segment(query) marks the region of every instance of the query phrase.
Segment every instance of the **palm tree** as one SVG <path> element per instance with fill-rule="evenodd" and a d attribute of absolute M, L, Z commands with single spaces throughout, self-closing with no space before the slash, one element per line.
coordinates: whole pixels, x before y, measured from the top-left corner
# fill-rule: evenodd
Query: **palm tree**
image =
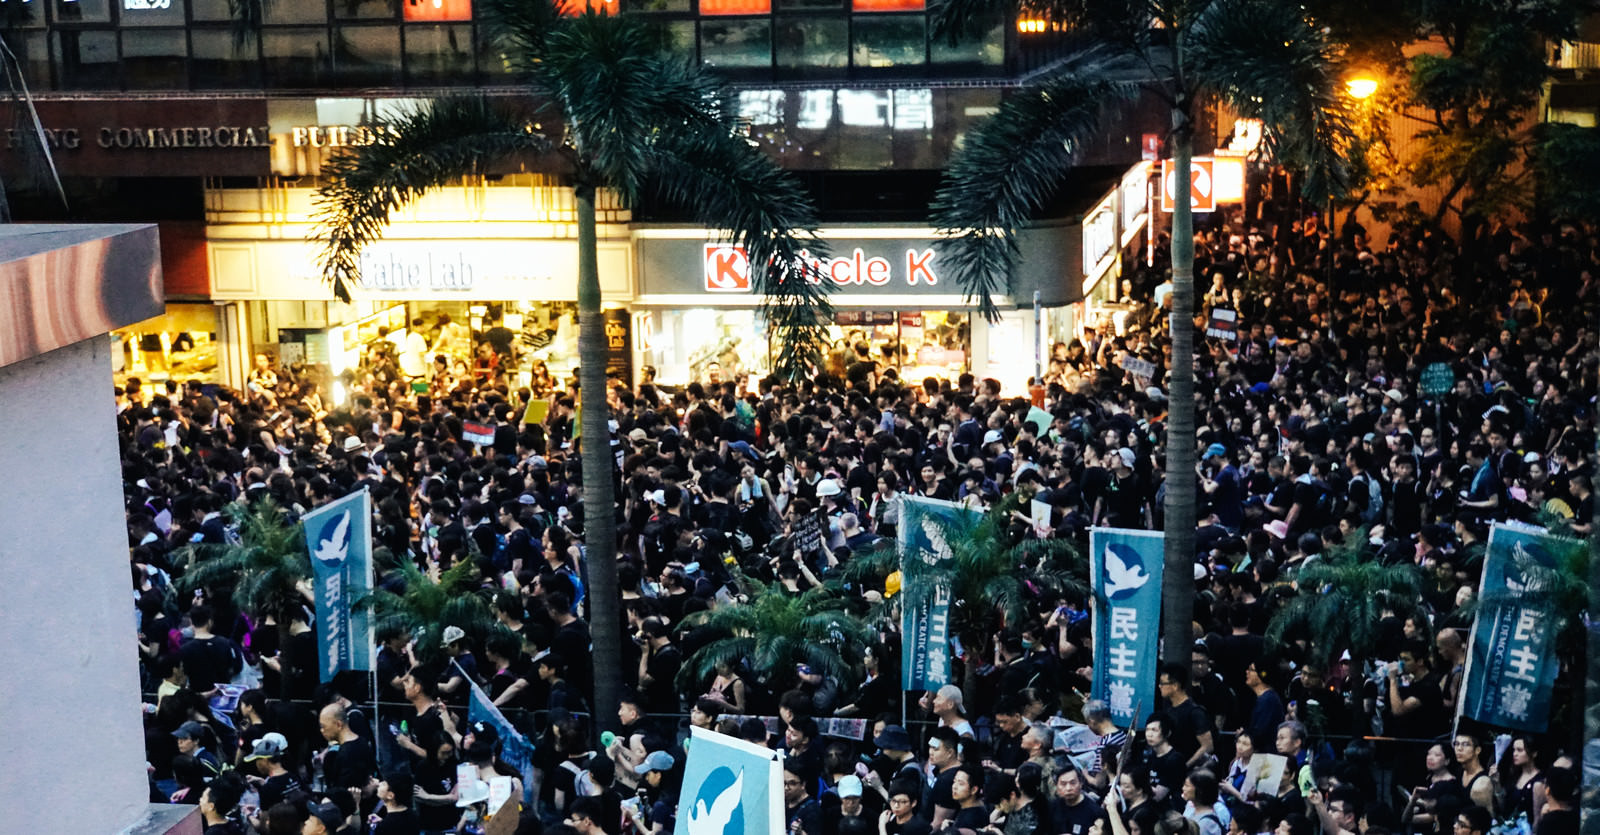
<path fill-rule="evenodd" d="M 312 570 L 302 525 L 288 522 L 282 509 L 269 497 L 252 504 L 236 501 L 225 508 L 225 516 L 237 526 L 238 542 L 225 544 L 201 544 L 189 548 L 179 557 L 185 561 L 185 571 L 177 583 L 181 593 L 190 594 L 197 589 L 229 589 L 232 604 L 258 618 L 272 617 L 276 620 L 280 647 L 289 643 L 290 612 L 311 603 L 308 594 Z M 282 680 L 287 689 L 288 677 Z"/>
<path fill-rule="evenodd" d="M 894 549 L 885 549 L 860 560 L 852 575 L 881 577 L 897 569 L 903 571 L 901 608 L 925 605 L 940 584 L 949 587 L 951 633 L 960 640 L 966 652 L 962 687 L 969 704 L 977 697 L 977 670 L 993 650 L 993 636 L 1004 629 L 1020 627 L 1028 616 L 1028 600 L 1042 590 L 1087 597 L 1087 564 L 1070 541 L 1059 539 L 1015 539 L 1010 530 L 1012 511 L 1023 507 L 1024 497 L 1014 492 L 985 514 L 963 514 L 940 526 L 951 554 L 933 563 L 920 559 L 905 559 Z"/>
<path fill-rule="evenodd" d="M 526 75 L 530 91 L 565 127 L 563 136 L 550 140 L 533 128 L 533 114 L 475 98 L 440 98 L 391 123 L 375 145 L 351 149 L 331 162 L 319 194 L 323 273 L 341 300 L 358 277 L 361 250 L 380 237 L 393 212 L 431 190 L 494 165 L 536 159 L 559 169 L 574 188 L 577 214 L 579 349 L 585 360 L 579 371 L 583 473 L 586 545 L 590 558 L 589 619 L 597 649 L 595 705 L 604 722 L 613 722 L 621 686 L 613 465 L 609 448 L 605 346 L 596 251 L 595 202 L 597 190 L 611 190 L 629 207 L 650 196 L 685 207 L 696 221 L 717 229 L 746 252 L 752 283 L 779 345 L 777 372 L 796 378 L 817 362 L 828 306 L 823 285 L 797 255 L 802 248 L 818 252 L 816 212 L 798 184 L 740 134 L 726 89 L 698 66 L 658 51 L 648 22 L 593 11 L 566 17 L 552 0 L 489 0 L 481 5 L 508 63 Z"/>
<path fill-rule="evenodd" d="M 1329 666 L 1348 651 L 1352 675 L 1361 675 L 1367 661 L 1376 655 L 1384 632 L 1379 626 L 1386 616 L 1423 618 L 1423 578 L 1417 567 L 1409 563 L 1386 565 L 1373 560 L 1362 546 L 1368 540 L 1363 529 L 1299 569 L 1295 579 L 1296 593 L 1273 615 L 1266 634 L 1270 645 L 1281 646 L 1300 640 L 1308 641 L 1312 657 Z"/>
<path fill-rule="evenodd" d="M 847 687 L 855 681 L 853 658 L 859 658 L 874 641 L 875 633 L 863 620 L 850 611 L 850 601 L 836 586 L 824 585 L 794 595 L 775 582 L 769 585 L 743 574 L 734 567 L 736 583 L 744 590 L 745 600 L 689 615 L 683 620 L 686 628 L 708 627 L 724 636 L 698 649 L 681 668 L 678 678 L 679 689 L 688 689 L 713 674 L 719 664 L 746 662 L 754 672 L 781 686 L 792 681 L 796 664 L 804 664 Z"/>
<path fill-rule="evenodd" d="M 1167 140 L 1174 161 L 1175 195 L 1189 194 L 1196 119 L 1201 107 L 1215 97 L 1243 117 L 1260 119 L 1266 127 L 1266 151 L 1304 171 L 1306 193 L 1324 198 L 1343 181 L 1341 156 L 1351 140 L 1347 114 L 1339 90 L 1336 51 L 1319 25 L 1293 4 L 1264 0 L 1134 0 L 1124 4 L 1091 0 L 935 0 L 939 30 L 953 36 L 979 31 L 997 13 L 1028 16 L 1095 33 L 1100 45 L 1075 60 L 1064 62 L 1008 97 L 995 115 L 966 136 L 963 148 L 951 162 L 933 207 L 933 221 L 947 237 L 936 244 L 967 293 L 991 321 L 1000 315 L 992 297 L 1007 288 L 1020 252 L 1015 233 L 1045 204 L 1113 107 L 1142 90 L 1155 94 L 1170 111 L 1171 127 Z M 1166 483 L 1163 653 L 1167 660 L 1188 665 L 1193 593 L 1192 573 L 1196 509 L 1195 469 L 1193 219 L 1188 200 L 1178 199 L 1172 218 L 1172 350 L 1165 472 L 1179 475 Z"/>
<path fill-rule="evenodd" d="M 457 626 L 479 643 L 490 634 L 497 623 L 485 599 L 477 593 L 481 582 L 476 562 L 463 560 L 441 574 L 437 580 L 420 571 L 411 560 L 397 560 L 396 568 L 403 582 L 403 590 L 396 592 L 381 588 L 354 602 L 355 606 L 370 607 L 376 620 L 375 629 L 379 635 L 397 628 L 415 637 L 414 660 L 419 664 L 430 664 L 440 659 L 443 653 L 442 633 L 447 626 Z"/>

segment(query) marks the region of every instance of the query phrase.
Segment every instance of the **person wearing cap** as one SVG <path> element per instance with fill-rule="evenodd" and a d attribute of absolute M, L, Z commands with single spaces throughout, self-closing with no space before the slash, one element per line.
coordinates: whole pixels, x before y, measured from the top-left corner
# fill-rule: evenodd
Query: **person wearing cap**
<path fill-rule="evenodd" d="M 464 709 L 472 683 L 478 683 L 478 665 L 465 632 L 461 627 L 451 624 L 444 628 L 441 638 L 446 660 L 438 678 L 437 691 L 453 708 Z"/>
<path fill-rule="evenodd" d="M 893 799 L 891 789 L 894 784 L 903 780 L 912 781 L 918 789 L 916 799 L 920 799 L 923 784 L 922 767 L 915 754 L 915 744 L 906 729 L 898 725 L 888 724 L 883 727 L 872 740 L 882 754 L 879 760 L 882 764 L 867 772 L 863 779 L 864 786 L 875 791 L 886 801 Z"/>
<path fill-rule="evenodd" d="M 1132 448 L 1122 447 L 1110 456 L 1111 481 L 1109 493 L 1104 498 L 1103 523 L 1112 527 L 1146 529 L 1151 528 L 1151 509 L 1143 480 L 1135 469 L 1138 459 Z"/>
<path fill-rule="evenodd" d="M 861 778 L 854 774 L 847 774 L 839 779 L 830 793 L 837 797 L 837 818 L 856 818 L 865 816 L 866 811 L 863 799 L 864 786 Z M 824 809 L 830 812 L 834 810 Z"/>
<path fill-rule="evenodd" d="M 184 722 L 172 732 L 179 755 L 190 757 L 200 769 L 207 782 L 222 773 L 223 769 L 219 756 L 204 746 L 208 729 L 198 721 L 190 720 Z"/>
<path fill-rule="evenodd" d="M 1211 443 L 1202 455 L 1202 486 L 1218 524 L 1233 535 L 1239 531 L 1244 521 L 1242 479 L 1229 449 L 1221 443 Z"/>
<path fill-rule="evenodd" d="M 262 779 L 258 784 L 259 808 L 264 811 L 284 800 L 290 793 L 300 790 L 301 785 L 297 777 L 284 766 L 282 760 L 288 749 L 287 739 L 281 734 L 270 731 L 255 742 L 249 754 L 244 757 L 243 762 L 252 765 Z"/>
<path fill-rule="evenodd" d="M 676 764 L 674 757 L 666 751 L 651 751 L 633 770 L 640 779 L 637 804 L 623 804 L 624 813 L 642 831 L 650 835 L 658 835 L 673 831 L 675 804 L 671 799 L 672 793 L 668 791 L 668 779 Z"/>
<path fill-rule="evenodd" d="M 349 835 L 355 831 L 347 826 L 348 817 L 336 803 L 328 801 L 318 803 L 313 801 L 307 804 L 308 817 L 301 830 L 301 835 Z"/>

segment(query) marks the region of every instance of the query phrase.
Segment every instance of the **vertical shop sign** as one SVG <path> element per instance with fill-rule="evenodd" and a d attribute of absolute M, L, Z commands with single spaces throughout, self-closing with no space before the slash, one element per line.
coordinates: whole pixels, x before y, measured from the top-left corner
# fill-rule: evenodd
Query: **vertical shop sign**
<path fill-rule="evenodd" d="M 1113 722 L 1120 727 L 1138 727 L 1153 710 L 1160 617 L 1164 538 L 1162 532 L 1104 528 L 1090 529 L 1091 575 L 1095 597 L 1094 620 L 1095 659 L 1092 696 L 1107 703 Z"/>
<path fill-rule="evenodd" d="M 606 342 L 606 375 L 623 381 L 631 385 L 633 378 L 633 361 L 631 331 L 631 315 L 626 309 L 608 309 L 603 312 L 603 319 Z"/>

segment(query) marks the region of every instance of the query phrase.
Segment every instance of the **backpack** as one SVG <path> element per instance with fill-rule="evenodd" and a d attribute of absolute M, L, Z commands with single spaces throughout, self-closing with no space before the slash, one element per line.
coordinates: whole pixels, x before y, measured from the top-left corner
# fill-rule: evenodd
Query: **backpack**
<path fill-rule="evenodd" d="M 1360 518 L 1363 523 L 1371 523 L 1383 519 L 1384 501 L 1382 489 L 1377 480 L 1367 473 L 1363 473 L 1356 478 L 1365 483 L 1368 495 L 1368 501 L 1366 507 L 1360 514 Z"/>

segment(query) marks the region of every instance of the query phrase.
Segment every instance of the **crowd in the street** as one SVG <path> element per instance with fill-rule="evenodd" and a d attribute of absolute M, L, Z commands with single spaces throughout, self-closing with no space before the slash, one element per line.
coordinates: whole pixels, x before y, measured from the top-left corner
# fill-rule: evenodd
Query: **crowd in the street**
<path fill-rule="evenodd" d="M 403 370 L 392 353 L 374 350 L 335 404 L 327 387 L 263 357 L 248 390 L 128 383 L 118 394 L 152 796 L 200 806 L 209 833 L 483 832 L 490 777 L 512 776 L 492 727 L 467 722 L 468 689 L 476 683 L 536 742 L 534 781 L 513 832 L 673 833 L 690 724 L 784 750 L 783 803 L 790 833 L 1016 835 L 1489 835 L 1495 821 L 1523 815 L 1536 835 L 1577 833 L 1571 667 L 1557 683 L 1557 733 L 1496 741 L 1494 729 L 1454 725 L 1474 596 L 1491 521 L 1552 521 L 1588 536 L 1594 512 L 1597 239 L 1585 227 L 1484 227 L 1465 243 L 1423 226 L 1398 226 L 1381 242 L 1351 223 L 1333 233 L 1315 215 L 1284 223 L 1215 214 L 1197 234 L 1199 489 L 1193 656 L 1160 666 L 1157 706 L 1143 728 L 1115 728 L 1105 704 L 1088 699 L 1094 652 L 1088 601 L 1039 587 L 1024 619 L 957 653 L 955 684 L 927 694 L 900 692 L 900 635 L 892 610 L 900 577 L 835 582 L 896 532 L 903 496 L 935 497 L 989 510 L 1016 492 L 1050 506 L 1046 522 L 1019 521 L 1007 535 L 1084 541 L 1089 526 L 1161 529 L 1167 381 L 1125 371 L 1125 357 L 1166 365 L 1171 288 L 1159 242 L 1151 270 L 1127 269 L 1122 323 L 1052 347 L 1034 395 L 1004 396 L 991 379 L 904 380 L 863 340 L 796 385 L 763 378 L 615 387 L 609 394 L 617 477 L 622 646 L 592 647 L 587 578 L 595 555 L 587 549 L 573 380 L 553 379 L 544 420 L 523 423 L 532 392 L 509 385 L 495 363 L 439 362 Z M 267 508 L 289 520 L 359 488 L 371 491 L 381 587 L 404 593 L 406 561 L 434 580 L 462 564 L 495 623 L 447 625 L 433 648 L 401 629 L 379 629 L 376 671 L 319 683 L 310 593 L 273 611 L 251 610 L 249 577 L 195 586 L 185 579 L 239 535 L 238 507 Z M 876 629 L 877 641 L 839 675 L 809 666 L 760 670 L 734 657 L 701 671 L 690 662 L 718 636 L 699 622 L 718 607 L 742 605 L 743 577 L 769 582 L 777 595 L 833 584 Z M 1315 654 L 1305 634 L 1269 641 L 1268 628 L 1303 568 L 1342 548 L 1388 564 L 1414 564 L 1426 579 L 1419 613 L 1385 618 L 1375 666 Z M 595 734 L 593 664 L 620 660 L 626 694 L 613 733 Z M 1277 786 L 1248 785 L 1252 759 L 1276 752 L 1290 762 Z M 1206 338 L 1204 322 L 1218 305 L 1238 311 L 1237 339 Z M 793 528 L 820 513 L 822 548 L 797 552 Z M 1439 362 L 1449 368 L 1448 392 L 1425 395 L 1421 372 Z M 220 684 L 248 682 L 235 710 L 214 707 Z M 1088 725 L 1087 750 L 1063 750 L 1067 722 Z M 495 427 L 486 445 L 462 439 L 466 421 Z"/>

